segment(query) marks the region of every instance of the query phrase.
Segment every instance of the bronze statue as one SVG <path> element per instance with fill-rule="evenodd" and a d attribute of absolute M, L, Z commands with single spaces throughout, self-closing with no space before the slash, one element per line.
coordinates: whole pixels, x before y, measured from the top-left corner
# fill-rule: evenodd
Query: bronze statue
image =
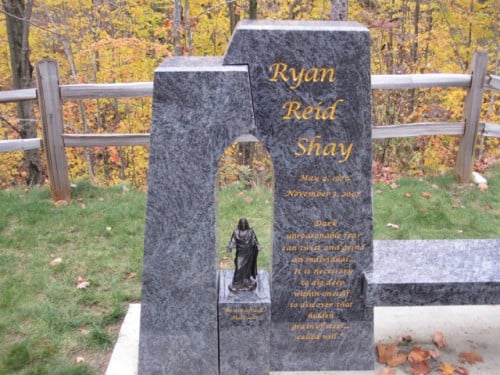
<path fill-rule="evenodd" d="M 235 265 L 235 270 L 232 283 L 229 287 L 230 290 L 234 292 L 243 291 L 251 291 L 257 288 L 257 258 L 260 247 L 256 236 L 252 228 L 250 228 L 246 218 L 240 218 L 237 228 L 233 232 L 231 239 L 227 247 L 228 253 L 234 248 L 236 248 Z"/>

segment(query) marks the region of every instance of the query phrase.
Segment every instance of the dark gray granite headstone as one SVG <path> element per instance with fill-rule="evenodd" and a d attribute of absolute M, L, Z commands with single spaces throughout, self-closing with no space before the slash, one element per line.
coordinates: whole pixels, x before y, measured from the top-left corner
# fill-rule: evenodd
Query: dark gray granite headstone
<path fill-rule="evenodd" d="M 223 271 L 220 278 L 219 299 L 219 343 L 220 375 L 268 375 L 270 368 L 270 308 L 271 304 L 268 273 L 260 270 L 257 277 L 257 289 L 253 291 L 233 293 L 229 289 L 234 273 L 230 271 Z"/>
<path fill-rule="evenodd" d="M 360 370 L 373 368 L 373 309 L 363 304 L 363 274 L 372 271 L 372 251 L 370 88 L 369 31 L 356 23 L 255 21 L 239 23 L 223 61 L 218 58 L 176 58 L 167 60 L 155 73 L 146 227 L 139 363 L 139 374 L 214 374 L 218 373 L 217 304 L 215 257 L 215 206 L 214 193 L 218 160 L 227 146 L 241 134 L 252 133 L 262 141 L 272 157 L 275 175 L 271 303 L 271 371 Z"/>
<path fill-rule="evenodd" d="M 248 21 L 240 23 L 233 36 L 224 59 L 225 65 L 248 65 L 256 125 L 256 137 L 263 142 L 272 157 L 275 179 L 272 286 L 271 291 L 271 369 L 275 371 L 334 370 L 360 370 L 373 368 L 373 310 L 363 304 L 363 273 L 372 270 L 372 241 L 370 79 L 369 32 L 357 23 Z"/>
<path fill-rule="evenodd" d="M 222 58 L 176 58 L 167 60 L 155 71 L 153 102 L 153 112 L 147 204 L 139 356 L 139 375 L 187 374 L 218 374 L 217 279 L 215 256 L 215 187 L 218 162 L 225 149 L 240 135 L 251 132 L 254 125 L 248 74 L 245 66 L 222 66 Z"/>

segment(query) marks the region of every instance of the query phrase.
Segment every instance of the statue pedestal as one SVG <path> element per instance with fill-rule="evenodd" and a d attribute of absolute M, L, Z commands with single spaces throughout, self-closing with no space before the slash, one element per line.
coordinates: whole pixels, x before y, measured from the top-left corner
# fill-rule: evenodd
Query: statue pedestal
<path fill-rule="evenodd" d="M 219 339 L 220 375 L 232 375 L 236 374 L 253 375 L 261 375 L 268 374 L 270 370 L 270 297 L 269 278 L 267 272 L 259 271 L 257 277 L 257 288 L 253 291 L 233 293 L 229 289 L 233 275 L 233 271 L 221 271 L 220 277 L 218 311 Z"/>

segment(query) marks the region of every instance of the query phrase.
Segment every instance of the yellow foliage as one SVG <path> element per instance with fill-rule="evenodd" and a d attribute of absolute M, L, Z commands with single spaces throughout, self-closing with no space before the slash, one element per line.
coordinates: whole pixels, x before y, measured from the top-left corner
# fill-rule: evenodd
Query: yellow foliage
<path fill-rule="evenodd" d="M 154 71 L 161 61 L 173 52 L 173 2 L 153 2 L 141 0 L 122 0 L 118 2 L 105 2 L 45 0 L 34 4 L 30 39 L 32 63 L 46 56 L 55 58 L 60 64 L 61 83 L 82 83 L 143 82 L 152 80 Z M 417 18 L 416 3 L 403 0 L 380 0 L 376 2 L 349 1 L 349 19 L 366 25 L 370 29 L 372 74 L 431 73 L 469 73 L 472 55 L 475 50 L 485 50 L 490 56 L 490 71 L 499 74 L 493 70 L 497 51 L 497 21 L 493 3 L 464 0 L 433 2 L 421 2 Z M 377 125 L 432 121 L 463 121 L 465 90 L 460 88 L 441 89 L 373 91 L 373 122 Z M 96 99 L 63 103 L 65 133 L 148 133 L 151 119 L 151 98 L 125 98 L 121 99 Z M 113 184 L 126 179 L 138 186 L 145 186 L 148 163 L 148 147 L 73 148 L 66 148 L 71 179 L 95 177 L 96 181 Z M 375 158 L 401 170 L 410 169 L 414 173 L 425 171 L 441 172 L 455 163 L 458 138 L 441 136 L 380 141 L 375 143 Z M 229 8 L 226 1 L 213 2 L 190 0 L 188 14 L 184 13 L 181 23 L 181 43 L 185 54 L 206 55 L 222 55 L 230 39 Z M 328 19 L 331 5 L 329 0 L 264 0 L 258 2 L 258 19 L 288 19 L 307 20 Z M 221 160 L 224 181 L 236 181 L 244 175 L 250 176 L 264 164 L 270 162 L 268 157 L 256 158 L 254 171 L 245 170 L 238 147 L 233 144 Z M 0 184 L 22 183 L 22 153 L 0 154 Z M 3 21 L 0 25 L 0 74 L 3 90 L 10 89 L 10 70 L 6 30 Z M 500 123 L 500 111 L 497 96 L 486 93 L 481 121 Z M 248 0 L 236 0 L 232 3 L 236 19 L 248 18 Z M 487 138 L 482 149 L 484 153 L 499 157 L 499 139 Z M 0 136 L 12 138 L 15 134 L 4 124 L 0 124 Z M 2 104 L 2 114 L 15 117 L 15 109 Z"/>

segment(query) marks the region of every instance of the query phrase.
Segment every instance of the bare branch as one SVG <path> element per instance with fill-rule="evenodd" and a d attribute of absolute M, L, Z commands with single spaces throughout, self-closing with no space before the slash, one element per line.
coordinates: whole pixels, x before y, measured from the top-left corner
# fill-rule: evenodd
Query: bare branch
<path fill-rule="evenodd" d="M 21 136 L 21 130 L 10 122 L 9 120 L 2 115 L 0 115 L 0 121 L 4 123 L 8 127 L 14 131 L 20 136 Z"/>

